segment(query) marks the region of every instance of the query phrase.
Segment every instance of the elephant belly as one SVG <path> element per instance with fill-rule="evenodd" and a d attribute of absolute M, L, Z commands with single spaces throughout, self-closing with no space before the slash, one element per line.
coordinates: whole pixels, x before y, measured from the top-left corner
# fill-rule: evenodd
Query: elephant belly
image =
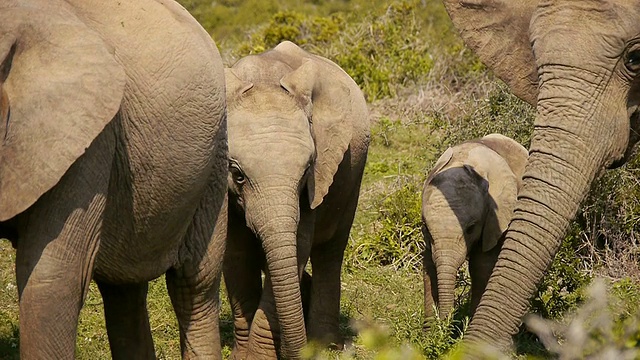
<path fill-rule="evenodd" d="M 154 203 L 151 198 L 141 197 L 137 195 L 122 197 L 122 192 L 110 192 L 110 198 L 116 198 L 112 202 L 108 203 L 103 223 L 98 254 L 95 265 L 95 274 L 98 278 L 114 283 L 125 283 L 147 281 L 160 276 L 175 263 L 188 225 L 195 210 L 194 206 L 181 206 L 173 208 L 161 208 L 164 202 Z M 153 192 L 154 188 L 149 188 L 148 192 Z M 178 202 L 179 199 L 166 199 Z"/>
<path fill-rule="evenodd" d="M 161 275 L 178 262 L 179 252 L 183 246 L 192 247 L 185 243 L 185 236 L 198 206 L 203 206 L 201 199 L 207 187 L 213 187 L 219 199 L 224 198 L 226 187 L 226 143 L 223 129 L 211 135 L 213 143 L 194 136 L 189 140 L 164 142 L 162 148 L 147 152 L 140 149 L 154 149 L 155 145 L 146 145 L 146 139 L 152 139 L 153 127 L 138 126 L 136 135 L 124 123 L 121 130 L 125 135 L 117 145 L 115 165 L 112 171 L 101 240 L 95 267 L 96 276 L 114 283 L 147 281 Z M 171 130 L 175 133 L 186 132 L 180 126 Z M 123 139 L 136 139 L 129 142 Z M 151 134 L 139 134 L 146 131 Z M 214 223 L 215 218 L 209 220 Z"/>

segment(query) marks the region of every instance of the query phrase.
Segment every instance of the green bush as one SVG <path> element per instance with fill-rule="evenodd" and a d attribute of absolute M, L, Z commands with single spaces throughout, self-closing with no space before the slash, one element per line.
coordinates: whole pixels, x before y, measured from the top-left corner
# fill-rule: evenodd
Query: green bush
<path fill-rule="evenodd" d="M 481 137 L 491 133 L 499 133 L 514 139 L 524 146 L 528 147 L 535 117 L 535 109 L 515 96 L 511 94 L 506 84 L 501 83 L 489 93 L 486 100 L 478 103 L 476 109 L 469 114 L 459 119 L 452 120 L 448 123 L 443 124 L 445 132 L 442 151 L 448 146 L 453 146 L 468 140 Z"/>
<path fill-rule="evenodd" d="M 460 335 L 464 333 L 469 323 L 469 317 L 466 317 L 461 320 L 457 320 L 452 314 L 447 317 L 442 319 L 438 317 L 432 322 L 429 330 L 426 334 L 424 352 L 428 359 L 440 359 L 462 339 Z"/>
<path fill-rule="evenodd" d="M 536 316 L 529 317 L 526 321 L 528 327 L 537 334 L 554 358 L 569 359 L 637 359 L 640 354 L 638 343 L 639 335 L 638 324 L 638 286 L 626 280 L 613 284 L 602 279 L 598 279 L 586 289 L 586 302 L 561 321 L 546 320 Z M 625 311 L 630 309 L 630 304 L 634 304 L 632 317 Z M 620 307 L 620 299 L 624 305 Z M 631 321 L 624 322 L 625 318 Z"/>
<path fill-rule="evenodd" d="M 335 60 L 362 88 L 369 101 L 396 95 L 398 86 L 405 86 L 426 76 L 434 65 L 422 23 L 415 17 L 415 12 L 418 5 L 417 1 L 393 2 L 386 10 L 384 14 L 365 21 L 347 29 L 337 48 L 331 51 Z"/>
<path fill-rule="evenodd" d="M 325 17 L 317 16 L 310 16 L 294 11 L 280 11 L 273 16 L 267 26 L 263 27 L 258 31 L 252 33 L 248 41 L 242 42 L 233 53 L 237 58 L 250 54 L 260 53 L 266 50 L 273 48 L 281 42 L 287 40 L 291 41 L 303 47 L 307 44 L 312 44 L 316 47 L 320 47 L 334 39 L 345 26 L 345 18 L 340 14 L 336 14 Z"/>
<path fill-rule="evenodd" d="M 424 241 L 421 231 L 421 198 L 422 184 L 414 179 L 407 179 L 407 181 L 396 190 L 385 196 L 374 200 L 373 207 L 379 209 L 378 216 L 371 224 L 371 228 L 359 235 L 357 241 L 347 253 L 347 264 L 359 264 L 363 266 L 370 266 L 376 264 L 381 266 L 390 265 L 400 268 L 411 268 L 419 271 L 421 267 L 421 255 L 424 248 Z"/>
<path fill-rule="evenodd" d="M 392 3 L 376 15 L 366 16 L 353 23 L 354 16 L 337 13 L 327 16 L 306 15 L 295 11 L 282 11 L 275 14 L 267 25 L 252 33 L 247 41 L 240 44 L 234 54 L 235 58 L 264 51 L 273 47 L 282 41 L 289 40 L 313 52 L 327 57 L 333 60 L 340 66 L 359 84 L 369 101 L 396 95 L 397 88 L 419 80 L 427 75 L 433 66 L 433 60 L 430 54 L 423 23 L 417 19 L 415 13 L 418 8 L 418 1 L 401 1 Z"/>

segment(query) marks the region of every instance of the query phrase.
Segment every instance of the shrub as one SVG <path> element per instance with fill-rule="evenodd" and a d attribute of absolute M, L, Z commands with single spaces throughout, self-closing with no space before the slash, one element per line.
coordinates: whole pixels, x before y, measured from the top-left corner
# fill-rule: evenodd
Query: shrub
<path fill-rule="evenodd" d="M 378 215 L 369 228 L 359 234 L 357 241 L 346 254 L 348 264 L 355 264 L 363 266 L 380 265 L 391 265 L 398 268 L 411 268 L 417 270 L 421 269 L 421 255 L 424 250 L 424 240 L 420 231 L 421 223 L 421 183 L 408 177 L 396 190 L 385 196 L 374 200 L 373 207 L 379 209 Z"/>
<path fill-rule="evenodd" d="M 251 34 L 248 41 L 242 43 L 234 54 L 236 58 L 270 49 L 282 41 L 289 40 L 315 53 L 332 59 L 340 66 L 359 84 L 369 101 L 394 96 L 397 88 L 418 80 L 428 74 L 433 64 L 432 58 L 429 54 L 427 41 L 423 29 L 423 23 L 416 18 L 415 12 L 418 6 L 418 1 L 401 1 L 391 3 L 382 14 L 367 16 L 356 22 L 347 22 L 346 19 L 353 20 L 352 16 L 337 13 L 327 16 L 311 16 L 292 11 L 282 11 L 274 15 L 268 25 Z"/>
<path fill-rule="evenodd" d="M 453 146 L 468 140 L 481 137 L 491 133 L 499 133 L 514 139 L 524 146 L 528 147 L 535 117 L 535 109 L 515 96 L 511 94 L 506 84 L 501 83 L 488 93 L 486 100 L 477 101 L 473 111 L 459 119 L 455 119 L 443 124 L 445 133 L 443 147 L 443 151 L 449 146 Z"/>
<path fill-rule="evenodd" d="M 338 64 L 345 69 L 363 89 L 364 93 L 370 101 L 396 95 L 398 86 L 405 86 L 420 79 L 428 74 L 434 64 L 430 51 L 422 23 L 416 19 L 415 12 L 418 5 L 416 1 L 393 2 L 383 15 L 367 20 L 348 29 L 336 48 L 331 50 L 333 57 Z"/>
<path fill-rule="evenodd" d="M 426 335 L 424 352 L 428 359 L 440 359 L 462 339 L 460 335 L 464 333 L 469 323 L 469 317 L 466 317 L 461 320 L 457 320 L 451 313 L 447 318 L 440 318 L 436 316 L 435 321 L 431 322 L 431 327 Z"/>
<path fill-rule="evenodd" d="M 241 57 L 246 55 L 259 53 L 274 47 L 283 41 L 288 40 L 293 42 L 303 47 L 307 44 L 312 44 L 316 47 L 321 47 L 336 37 L 345 25 L 345 18 L 340 14 L 335 14 L 327 17 L 306 15 L 295 11 L 280 11 L 273 16 L 267 26 L 262 27 L 259 31 L 253 32 L 250 36 L 249 40 L 242 43 L 238 46 L 234 53 L 235 57 Z"/>

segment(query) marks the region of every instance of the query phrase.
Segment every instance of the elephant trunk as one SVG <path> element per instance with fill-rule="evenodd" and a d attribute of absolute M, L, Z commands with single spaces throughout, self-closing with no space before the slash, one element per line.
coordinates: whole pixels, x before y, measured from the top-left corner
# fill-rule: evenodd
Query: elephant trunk
<path fill-rule="evenodd" d="M 261 240 L 265 254 L 268 274 L 271 282 L 280 333 L 281 347 L 280 357 L 287 359 L 296 359 L 300 357 L 300 352 L 306 341 L 305 323 L 304 322 L 298 270 L 297 245 L 297 232 L 299 213 L 297 193 L 292 193 L 285 192 L 267 197 L 269 202 L 263 206 L 259 206 L 261 215 L 251 220 L 255 227 L 255 231 Z"/>
<path fill-rule="evenodd" d="M 523 177 L 523 184 L 509 229 L 505 237 L 504 244 L 486 290 L 470 325 L 467 337 L 468 341 L 490 343 L 504 348 L 511 344 L 511 335 L 515 334 L 528 307 L 528 300 L 534 294 L 539 283 L 554 257 L 569 226 L 570 221 L 574 218 L 580 204 L 588 192 L 593 180 L 614 151 L 614 139 L 595 139 L 613 131 L 598 124 L 608 124 L 604 121 L 598 122 L 599 112 L 606 113 L 606 109 L 595 109 L 596 113 L 579 114 L 585 108 L 580 101 L 587 90 L 579 90 L 562 98 L 550 96 L 552 86 L 543 83 L 539 97 L 538 110 L 530 151 L 530 156 Z M 593 103 L 602 105 L 601 101 L 593 100 Z M 558 93 L 557 83 L 554 92 Z"/>
<path fill-rule="evenodd" d="M 434 261 L 436 265 L 438 296 L 438 311 L 440 318 L 444 318 L 449 315 L 453 308 L 455 297 L 455 287 L 458 270 L 466 258 L 466 249 L 437 248 L 434 252 Z"/>

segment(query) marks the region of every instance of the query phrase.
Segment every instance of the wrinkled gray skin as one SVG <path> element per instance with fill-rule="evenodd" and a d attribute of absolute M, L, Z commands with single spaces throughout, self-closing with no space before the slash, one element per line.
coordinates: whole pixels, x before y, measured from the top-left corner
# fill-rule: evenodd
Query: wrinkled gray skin
<path fill-rule="evenodd" d="M 340 274 L 343 255 L 356 208 L 369 140 L 369 124 L 367 107 L 361 91 L 349 76 L 332 62 L 304 51 L 291 42 L 283 42 L 272 50 L 259 55 L 245 57 L 226 70 L 230 155 L 229 178 L 229 239 L 224 268 L 225 280 L 235 319 L 235 346 L 231 357 L 237 359 L 299 358 L 301 349 L 308 337 L 321 342 L 339 344 Z M 314 277 L 307 284 L 309 293 L 306 328 L 303 313 L 300 280 L 304 266 L 310 257 Z M 264 289 L 261 280 L 261 271 L 265 271 Z"/>
<path fill-rule="evenodd" d="M 166 273 L 167 286 L 178 319 L 183 357 L 221 358 L 217 300 L 226 232 L 226 191 L 227 155 L 223 66 L 214 43 L 187 11 L 173 1 L 5 0 L 0 5 L 0 129 L 4 139 L 0 146 L 0 235 L 10 237 L 17 250 L 16 268 L 20 307 L 20 359 L 73 359 L 78 316 L 92 277 L 103 295 L 107 329 L 112 355 L 116 359 L 156 358 L 146 310 L 147 282 Z"/>
<path fill-rule="evenodd" d="M 514 140 L 499 134 L 491 134 L 480 139 L 466 142 L 448 149 L 437 161 L 425 184 L 422 195 L 422 216 L 426 248 L 424 254 L 424 289 L 426 326 L 430 324 L 435 305 L 441 317 L 445 317 L 452 311 L 455 297 L 454 288 L 458 269 L 468 257 L 471 280 L 471 314 L 475 310 L 500 252 L 504 232 L 511 218 L 517 195 L 517 191 L 528 155 L 527 150 Z"/>
<path fill-rule="evenodd" d="M 499 259 L 465 338 L 470 342 L 487 341 L 505 346 L 516 331 L 527 308 L 528 300 L 551 262 L 572 219 L 594 180 L 605 168 L 620 165 L 626 161 L 639 138 L 640 66 L 640 2 L 624 0 L 560 0 L 473 1 L 445 0 L 447 9 L 465 41 L 511 88 L 514 93 L 537 107 L 538 115 L 535 121 L 528 163 L 523 178 L 523 185 Z"/>

